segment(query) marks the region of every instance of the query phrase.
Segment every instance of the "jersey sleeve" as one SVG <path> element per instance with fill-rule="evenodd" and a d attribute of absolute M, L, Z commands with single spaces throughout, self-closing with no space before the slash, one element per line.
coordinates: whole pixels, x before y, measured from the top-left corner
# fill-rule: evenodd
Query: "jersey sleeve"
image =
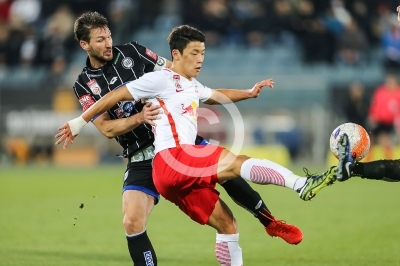
<path fill-rule="evenodd" d="M 78 78 L 75 82 L 73 87 L 75 94 L 78 99 L 78 100 L 81 105 L 83 112 L 90 108 L 91 106 L 95 104 L 96 100 L 94 99 L 90 90 L 88 86 L 78 77 Z M 92 122 L 100 115 L 98 115 L 91 119 Z"/>
<path fill-rule="evenodd" d="M 205 86 L 196 80 L 199 93 L 199 100 L 203 102 L 207 101 L 211 96 L 212 94 L 212 89 L 206 86 Z"/>
<path fill-rule="evenodd" d="M 151 72 L 145 74 L 141 77 L 126 84 L 126 86 L 134 99 L 139 100 L 143 98 L 148 99 L 159 97 L 165 89 L 167 85 L 166 83 L 167 81 L 165 77 L 158 72 Z"/>
<path fill-rule="evenodd" d="M 136 42 L 131 42 L 130 45 L 131 45 L 135 48 L 139 55 L 145 67 L 144 72 L 146 73 L 161 69 L 162 68 L 166 66 L 166 59 L 162 57 L 159 56 L 148 48 L 141 45 Z"/>

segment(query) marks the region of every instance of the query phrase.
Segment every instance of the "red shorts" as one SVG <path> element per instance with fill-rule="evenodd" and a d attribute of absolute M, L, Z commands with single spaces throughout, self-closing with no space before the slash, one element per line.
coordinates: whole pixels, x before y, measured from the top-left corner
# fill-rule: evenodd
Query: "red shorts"
<path fill-rule="evenodd" d="M 192 219 L 201 224 L 206 224 L 215 207 L 215 205 L 219 198 L 219 193 L 215 188 L 218 181 L 217 174 L 217 168 L 220 155 L 224 148 L 212 145 L 182 145 L 182 149 L 172 148 L 157 153 L 153 161 L 153 180 L 157 190 L 163 197 L 175 204 Z"/>

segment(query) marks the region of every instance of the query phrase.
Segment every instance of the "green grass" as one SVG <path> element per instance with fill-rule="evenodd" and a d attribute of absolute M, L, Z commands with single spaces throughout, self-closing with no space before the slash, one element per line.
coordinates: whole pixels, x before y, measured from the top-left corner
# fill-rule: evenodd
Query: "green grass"
<path fill-rule="evenodd" d="M 128 254 L 122 225 L 121 204 L 121 182 L 123 177 L 124 165 L 103 167 L 95 169 L 45 168 L 36 167 L 18 168 L 0 168 L 0 266 L 7 266 L 99 266 L 115 266 L 132 265 Z M 254 186 L 260 193 L 276 216 L 300 227 L 304 234 L 304 241 L 297 246 L 288 245 L 282 240 L 269 237 L 255 218 L 232 202 L 220 188 L 222 198 L 231 206 L 239 223 L 240 237 L 240 245 L 243 249 L 245 265 L 291 265 L 318 266 L 361 265 L 366 266 L 379 265 L 400 265 L 400 211 L 400 184 L 366 180 L 354 179 L 325 189 L 311 202 L 303 202 L 289 189 L 273 186 Z M 169 202 L 162 200 L 152 213 L 148 225 L 148 232 L 157 251 L 159 266 L 199 266 L 218 265 L 214 256 L 215 231 L 211 228 L 194 223 Z M 85 207 L 79 209 L 81 202 Z"/>

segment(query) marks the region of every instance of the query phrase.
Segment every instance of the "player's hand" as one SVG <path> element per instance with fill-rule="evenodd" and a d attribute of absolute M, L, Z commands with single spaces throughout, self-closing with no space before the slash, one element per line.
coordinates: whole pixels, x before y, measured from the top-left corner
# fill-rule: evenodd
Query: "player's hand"
<path fill-rule="evenodd" d="M 396 10 L 398 14 L 397 13 L 397 18 L 399 25 L 400 23 L 400 6 L 398 6 Z"/>
<path fill-rule="evenodd" d="M 63 149 L 66 149 L 70 143 L 72 144 L 75 137 L 76 136 L 72 136 L 72 133 L 70 128 L 69 123 L 65 123 L 64 125 L 58 128 L 59 132 L 59 133 L 55 135 L 55 138 L 57 138 L 57 140 L 54 145 L 58 145 L 65 140 L 63 147 Z"/>
<path fill-rule="evenodd" d="M 253 88 L 249 90 L 250 95 L 250 98 L 257 98 L 259 95 L 263 87 L 268 86 L 272 88 L 273 88 L 274 82 L 272 78 L 269 79 L 265 80 L 264 80 L 255 84 Z"/>
<path fill-rule="evenodd" d="M 143 123 L 147 123 L 151 125 L 152 126 L 156 126 L 155 122 L 153 121 L 161 118 L 160 114 L 162 114 L 162 111 L 160 106 L 158 105 L 152 105 L 152 103 L 151 102 L 147 102 L 144 106 L 142 112 L 140 113 L 140 117 L 143 122 Z"/>

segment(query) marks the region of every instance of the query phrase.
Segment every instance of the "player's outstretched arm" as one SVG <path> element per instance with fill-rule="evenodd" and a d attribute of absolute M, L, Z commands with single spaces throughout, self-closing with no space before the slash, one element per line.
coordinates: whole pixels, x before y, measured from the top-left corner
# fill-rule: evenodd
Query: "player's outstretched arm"
<path fill-rule="evenodd" d="M 206 101 L 204 103 L 212 105 L 215 104 L 225 104 L 233 102 L 237 102 L 243 100 L 253 98 L 257 98 L 259 95 L 263 87 L 268 86 L 273 88 L 274 82 L 272 78 L 258 82 L 250 89 L 246 90 L 224 89 L 218 89 L 214 90 L 210 98 Z"/>
<path fill-rule="evenodd" d="M 110 109 L 120 101 L 127 100 L 134 100 L 131 94 L 128 90 L 126 86 L 122 86 L 122 87 L 118 89 L 108 93 L 102 98 L 93 105 L 87 110 L 79 117 L 71 120 L 66 123 L 62 126 L 58 128 L 59 133 L 54 136 L 58 139 L 55 144 L 57 145 L 65 140 L 63 147 L 65 150 L 70 142 L 72 144 L 74 137 L 78 135 L 80 131 L 87 123 L 89 121 L 97 115 L 101 114 Z"/>

